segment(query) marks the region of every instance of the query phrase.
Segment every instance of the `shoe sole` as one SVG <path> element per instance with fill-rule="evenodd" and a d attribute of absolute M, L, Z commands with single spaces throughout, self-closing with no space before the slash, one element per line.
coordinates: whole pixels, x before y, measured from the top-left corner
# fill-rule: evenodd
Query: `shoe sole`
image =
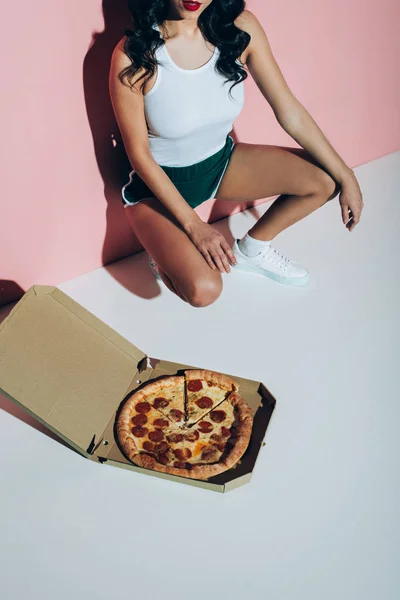
<path fill-rule="evenodd" d="M 243 264 L 235 264 L 233 268 L 247 272 L 253 273 L 267 277 L 279 283 L 291 286 L 302 286 L 306 285 L 309 281 L 309 274 L 306 275 L 300 278 L 292 278 L 281 276 L 279 275 L 261 268 Z"/>
<path fill-rule="evenodd" d="M 152 273 L 156 279 L 162 281 L 162 279 L 158 272 L 155 270 L 150 259 L 149 260 L 149 265 Z"/>

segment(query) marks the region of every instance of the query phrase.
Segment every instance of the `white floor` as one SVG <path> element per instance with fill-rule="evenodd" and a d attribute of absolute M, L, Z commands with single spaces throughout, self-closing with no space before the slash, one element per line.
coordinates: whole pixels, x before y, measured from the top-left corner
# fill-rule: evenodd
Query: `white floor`
<path fill-rule="evenodd" d="M 144 254 L 131 257 L 58 286 L 151 355 L 262 380 L 278 400 L 251 484 L 223 495 L 89 462 L 48 436 L 8 400 L 0 399 L 0 448 L 1 483 L 0 506 L 0 596 L 6 600 L 82 599 L 111 600 L 127 597 L 148 600 L 252 599 L 288 600 L 396 600 L 400 597 L 399 470 L 400 395 L 399 390 L 399 305 L 400 151 L 356 169 L 366 205 L 360 224 L 350 234 L 342 224 L 337 199 L 279 236 L 274 244 L 291 257 L 308 266 L 313 280 L 306 289 L 293 289 L 256 276 L 235 272 L 225 278 L 225 291 L 217 303 L 203 310 L 187 306 L 151 277 Z M 218 224 L 227 235 L 241 236 L 255 220 L 253 214 L 245 213 Z"/>

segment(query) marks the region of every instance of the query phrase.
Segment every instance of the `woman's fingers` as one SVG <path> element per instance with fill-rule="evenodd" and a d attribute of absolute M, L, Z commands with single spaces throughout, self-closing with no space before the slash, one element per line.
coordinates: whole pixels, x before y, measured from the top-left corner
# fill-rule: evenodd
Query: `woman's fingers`
<path fill-rule="evenodd" d="M 218 252 L 215 246 L 211 248 L 209 248 L 209 252 L 214 262 L 218 268 L 221 273 L 225 272 L 225 269 L 219 253 Z"/>
<path fill-rule="evenodd" d="M 206 249 L 202 253 L 207 262 L 211 269 L 216 270 L 216 266 L 209 253 Z"/>
<path fill-rule="evenodd" d="M 225 253 L 228 257 L 231 263 L 231 264 L 236 265 L 236 261 L 237 262 L 230 246 L 223 236 L 223 238 L 220 242 L 220 243 Z"/>
<path fill-rule="evenodd" d="M 219 239 L 216 240 L 211 248 L 209 248 L 209 251 L 222 274 L 224 272 L 230 273 L 230 267 L 228 259 L 226 254 L 222 247 Z"/>
<path fill-rule="evenodd" d="M 203 243 L 198 245 L 198 248 L 204 257 L 210 267 L 214 270 L 218 268 L 221 273 L 230 273 L 230 264 L 236 264 L 236 260 L 232 251 L 228 243 L 223 236 L 215 232 L 208 240 L 204 240 Z"/>
<path fill-rule="evenodd" d="M 225 272 L 230 274 L 231 268 L 229 262 L 228 257 L 224 250 L 220 245 L 209 250 L 214 261 L 221 273 Z"/>
<path fill-rule="evenodd" d="M 349 219 L 349 208 L 347 205 L 343 204 L 341 205 L 342 219 L 343 223 L 346 225 Z"/>
<path fill-rule="evenodd" d="M 361 215 L 361 209 L 355 208 L 353 209 L 349 209 L 349 217 L 346 226 L 349 230 L 350 231 L 352 231 L 357 224 L 359 223 Z"/>
<path fill-rule="evenodd" d="M 230 273 L 230 267 L 227 255 L 224 250 L 220 245 L 218 248 L 217 246 L 217 251 L 219 255 L 221 261 L 224 267 L 224 269 L 226 273 Z"/>

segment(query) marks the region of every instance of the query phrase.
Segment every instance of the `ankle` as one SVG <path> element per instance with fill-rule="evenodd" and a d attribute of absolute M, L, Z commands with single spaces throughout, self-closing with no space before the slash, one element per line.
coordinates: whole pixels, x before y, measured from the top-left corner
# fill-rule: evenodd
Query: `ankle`
<path fill-rule="evenodd" d="M 252 237 L 248 232 L 238 243 L 239 248 L 242 253 L 248 257 L 251 258 L 259 254 L 265 249 L 269 247 L 271 241 L 263 240 L 259 240 Z"/>

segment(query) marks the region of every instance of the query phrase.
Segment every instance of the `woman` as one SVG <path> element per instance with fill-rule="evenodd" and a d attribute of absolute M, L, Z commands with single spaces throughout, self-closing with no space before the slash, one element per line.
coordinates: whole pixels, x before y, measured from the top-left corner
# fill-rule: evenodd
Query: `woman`
<path fill-rule="evenodd" d="M 256 17 L 246 9 L 243 0 L 136 0 L 129 3 L 134 29 L 127 31 L 113 52 L 110 71 L 110 96 L 127 154 L 133 168 L 122 193 L 126 214 L 135 234 L 151 257 L 153 272 L 179 297 L 197 307 L 207 306 L 218 298 L 222 289 L 222 272 L 230 273 L 230 266 L 265 275 L 284 284 L 303 285 L 308 281 L 308 270 L 286 257 L 270 244 L 280 232 L 309 214 L 339 194 L 343 224 L 352 232 L 359 220 L 363 205 L 362 195 L 354 173 L 337 154 L 309 114 L 290 91 L 272 54 L 266 34 Z M 243 84 L 249 70 L 262 94 L 270 105 L 279 123 L 304 149 L 289 150 L 276 146 L 233 142 L 229 132 L 244 103 Z M 281 194 L 246 235 L 231 248 L 222 234 L 199 218 L 194 208 L 211 198 L 239 203 L 268 197 Z"/>

